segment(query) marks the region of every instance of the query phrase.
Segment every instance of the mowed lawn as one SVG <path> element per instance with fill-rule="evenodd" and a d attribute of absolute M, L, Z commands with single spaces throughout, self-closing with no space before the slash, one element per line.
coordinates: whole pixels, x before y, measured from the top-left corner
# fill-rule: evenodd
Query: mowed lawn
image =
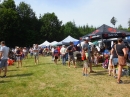
<path fill-rule="evenodd" d="M 23 67 L 21 68 L 16 68 L 16 64 L 8 67 L 8 71 L 7 78 L 0 78 L 0 97 L 130 97 L 130 77 L 125 77 L 127 76 L 121 77 L 124 82 L 124 84 L 117 84 L 115 79 L 113 77 L 109 76 L 108 75 L 107 71 L 100 66 L 96 67 L 93 67 L 93 70 L 97 71 L 97 73 L 89 74 L 89 76 L 85 77 L 86 76 L 82 76 L 82 67 L 74 68 L 71 64 L 71 68 L 67 68 L 69 67 L 61 65 L 61 61 L 59 61 L 58 65 L 55 65 L 52 60 L 51 62 L 51 57 L 44 57 L 40 56 L 40 61 L 39 65 L 35 65 L 34 63 L 34 59 L 32 58 L 28 58 L 30 59 L 23 60 Z"/>

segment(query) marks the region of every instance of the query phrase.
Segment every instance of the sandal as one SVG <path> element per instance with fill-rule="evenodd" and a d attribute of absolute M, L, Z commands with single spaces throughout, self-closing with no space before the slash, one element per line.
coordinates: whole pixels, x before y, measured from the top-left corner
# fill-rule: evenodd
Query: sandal
<path fill-rule="evenodd" d="M 95 71 L 91 71 L 88 73 L 97 73 Z"/>
<path fill-rule="evenodd" d="M 124 82 L 121 80 L 116 82 L 119 84 L 122 84 Z"/>

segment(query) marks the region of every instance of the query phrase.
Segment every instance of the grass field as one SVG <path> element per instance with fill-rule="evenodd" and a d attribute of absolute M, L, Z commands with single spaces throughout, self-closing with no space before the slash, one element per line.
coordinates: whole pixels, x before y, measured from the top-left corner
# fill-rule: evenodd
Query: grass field
<path fill-rule="evenodd" d="M 113 77 L 109 76 L 106 70 L 99 66 L 100 67 L 93 67 L 93 69 L 98 72 L 97 73 L 89 74 L 89 76 L 85 77 L 86 76 L 82 76 L 82 67 L 74 68 L 71 64 L 71 68 L 68 68 L 68 66 L 62 66 L 60 60 L 58 65 L 56 65 L 51 61 L 51 57 L 40 57 L 40 61 L 39 65 L 35 65 L 34 63 L 34 59 L 30 58 L 25 60 L 23 60 L 23 67 L 21 68 L 16 68 L 16 62 L 14 66 L 10 66 L 8 67 L 8 71 L 7 78 L 0 78 L 0 97 L 130 97 L 130 77 L 125 77 L 127 76 L 121 77 L 124 82 L 124 84 L 117 84 L 115 79 Z"/>

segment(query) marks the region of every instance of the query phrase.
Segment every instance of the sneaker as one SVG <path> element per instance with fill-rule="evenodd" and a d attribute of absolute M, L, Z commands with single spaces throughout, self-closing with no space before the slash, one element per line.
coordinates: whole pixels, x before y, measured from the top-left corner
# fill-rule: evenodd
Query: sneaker
<path fill-rule="evenodd" d="M 6 78 L 6 75 L 4 75 L 0 78 Z"/>
<path fill-rule="evenodd" d="M 85 76 L 84 72 L 83 75 L 84 76 Z"/>
<path fill-rule="evenodd" d="M 85 76 L 88 76 L 88 74 L 85 74 Z"/>

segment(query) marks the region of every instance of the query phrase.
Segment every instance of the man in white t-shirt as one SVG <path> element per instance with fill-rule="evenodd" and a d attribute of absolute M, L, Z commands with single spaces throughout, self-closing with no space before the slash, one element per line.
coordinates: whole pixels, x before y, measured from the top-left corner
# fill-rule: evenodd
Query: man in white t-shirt
<path fill-rule="evenodd" d="M 33 53 L 35 61 L 35 64 L 38 64 L 39 62 L 39 49 L 38 44 L 35 44 L 34 48 L 33 49 Z"/>
<path fill-rule="evenodd" d="M 3 40 L 1 43 L 2 48 L 1 46 L 0 53 L 0 57 L 1 61 L 0 68 L 0 75 L 1 73 L 2 68 L 5 68 L 4 73 L 5 74 L 1 77 L 6 77 L 7 69 L 7 63 L 9 51 L 9 47 L 7 47 L 5 46 L 5 42 Z"/>
<path fill-rule="evenodd" d="M 52 46 L 51 50 L 52 58 L 52 62 L 54 59 L 54 46 Z"/>
<path fill-rule="evenodd" d="M 67 49 L 64 44 L 60 50 L 60 51 L 62 58 L 62 64 L 65 65 L 66 63 L 66 57 Z"/>

